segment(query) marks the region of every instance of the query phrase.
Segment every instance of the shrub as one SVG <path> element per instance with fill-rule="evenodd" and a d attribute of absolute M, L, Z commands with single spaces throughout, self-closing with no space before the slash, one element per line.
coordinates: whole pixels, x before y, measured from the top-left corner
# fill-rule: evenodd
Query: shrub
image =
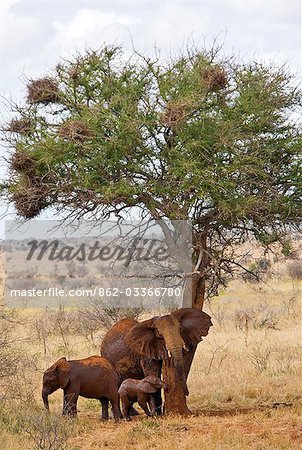
<path fill-rule="evenodd" d="M 3 428 L 12 433 L 27 436 L 30 442 L 30 449 L 51 450 L 61 450 L 66 448 L 66 442 L 72 431 L 72 420 L 67 418 L 50 414 L 35 405 L 29 405 L 26 409 L 17 404 L 12 403 L 9 405 L 0 405 L 0 424 Z"/>
<path fill-rule="evenodd" d="M 295 260 L 297 261 L 293 261 L 288 264 L 288 269 L 287 267 L 288 274 L 292 280 L 298 281 L 302 280 L 302 261 Z"/>
<path fill-rule="evenodd" d="M 248 353 L 248 357 L 253 366 L 260 372 L 264 372 L 268 370 L 271 364 L 271 354 L 272 354 L 274 350 L 273 349 L 269 343 L 260 342 L 253 345 Z"/>
<path fill-rule="evenodd" d="M 13 313 L 10 311 L 2 309 L 0 312 L 0 382 L 3 382 L 4 379 L 15 374 L 17 370 L 18 359 L 19 357 L 18 353 L 15 348 L 16 339 L 14 336 L 14 330 L 17 320 Z"/>
<path fill-rule="evenodd" d="M 80 320 L 85 321 L 86 323 L 90 322 L 92 327 L 98 328 L 103 327 L 108 329 L 115 323 L 120 320 L 124 318 L 132 318 L 137 320 L 143 311 L 143 308 L 127 308 L 107 307 L 102 304 L 102 300 L 98 299 L 89 299 L 89 304 L 84 308 L 79 311 Z"/>

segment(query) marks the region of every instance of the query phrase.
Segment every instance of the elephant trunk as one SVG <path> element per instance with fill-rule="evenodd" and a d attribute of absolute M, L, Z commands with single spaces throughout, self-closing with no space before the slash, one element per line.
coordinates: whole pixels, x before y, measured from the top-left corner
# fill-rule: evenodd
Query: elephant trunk
<path fill-rule="evenodd" d="M 44 405 L 47 410 L 49 410 L 49 404 L 48 397 L 49 393 L 43 390 L 42 393 L 42 397 Z"/>
<path fill-rule="evenodd" d="M 183 354 L 182 350 L 183 344 L 182 340 L 180 343 L 174 341 L 173 336 L 172 338 L 168 339 L 170 338 L 165 339 L 167 348 L 169 353 L 171 354 L 173 363 L 176 369 L 177 374 L 179 381 L 180 381 L 184 391 L 185 395 L 189 395 L 188 387 L 187 386 L 186 379 L 184 371 L 183 358 Z"/>

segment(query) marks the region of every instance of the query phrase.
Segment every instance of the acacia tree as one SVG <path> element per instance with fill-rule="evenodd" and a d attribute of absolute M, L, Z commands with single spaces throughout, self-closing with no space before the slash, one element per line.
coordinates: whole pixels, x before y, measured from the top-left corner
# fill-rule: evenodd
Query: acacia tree
<path fill-rule="evenodd" d="M 11 107 L 15 114 L 5 129 L 4 138 L 12 148 L 9 164 L 9 176 L 2 188 L 4 195 L 15 204 L 18 213 L 24 218 L 33 218 L 46 208 L 52 206 L 65 210 L 76 219 L 88 214 L 97 218 L 120 217 L 134 207 L 145 217 L 157 219 L 162 226 L 168 246 L 181 263 L 173 237 L 179 220 L 191 220 L 193 235 L 193 250 L 192 293 L 184 304 L 202 309 L 204 297 L 216 294 L 218 288 L 239 264 L 234 249 L 252 235 L 266 245 L 283 238 L 287 230 L 301 225 L 301 130 L 296 118 L 301 106 L 301 94 L 286 70 L 254 62 L 246 64 L 236 62 L 234 58 L 224 59 L 214 50 L 208 51 L 190 50 L 168 62 L 136 54 L 126 60 L 120 47 L 104 47 L 100 52 L 89 51 L 73 60 L 60 62 L 53 72 L 43 78 L 28 81 L 25 105 Z M 170 229 L 166 224 L 166 220 L 176 221 Z"/>

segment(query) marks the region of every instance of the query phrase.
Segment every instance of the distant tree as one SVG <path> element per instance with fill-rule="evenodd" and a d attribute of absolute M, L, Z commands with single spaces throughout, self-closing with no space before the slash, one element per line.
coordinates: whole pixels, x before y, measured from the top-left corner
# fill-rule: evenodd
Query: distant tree
<path fill-rule="evenodd" d="M 21 217 L 32 218 L 48 207 L 53 206 L 71 212 L 71 217 L 81 218 L 88 214 L 100 218 L 106 218 L 113 214 L 119 218 L 134 207 L 145 217 L 158 219 L 164 231 L 168 246 L 173 247 L 173 233 L 178 232 L 176 221 L 168 229 L 166 220 L 191 220 L 193 229 L 193 295 L 184 304 L 202 308 L 205 296 L 215 295 L 218 288 L 240 263 L 236 256 L 235 247 L 252 235 L 265 246 L 281 239 L 289 229 L 300 229 L 302 220 L 301 195 L 302 188 L 301 165 L 301 123 L 296 119 L 301 111 L 301 93 L 293 83 L 293 78 L 284 67 L 278 68 L 257 62 L 239 63 L 233 58 L 223 59 L 216 50 L 207 51 L 191 50 L 168 61 L 137 54 L 126 60 L 120 47 L 105 47 L 97 52 L 89 51 L 73 60 L 60 62 L 52 73 L 43 78 L 28 81 L 26 103 L 22 106 L 13 106 L 14 117 L 5 128 L 4 138 L 12 147 L 9 163 L 9 176 L 2 189 L 4 196 L 14 204 Z"/>

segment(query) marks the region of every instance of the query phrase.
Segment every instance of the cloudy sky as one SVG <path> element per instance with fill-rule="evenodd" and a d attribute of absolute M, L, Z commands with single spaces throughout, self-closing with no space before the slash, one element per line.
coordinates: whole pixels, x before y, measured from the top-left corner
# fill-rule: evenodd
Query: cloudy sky
<path fill-rule="evenodd" d="M 257 59 L 273 61 L 277 64 L 287 63 L 293 73 L 300 77 L 301 65 L 301 50 L 300 46 L 301 24 L 300 0 L 141 0 L 137 1 L 125 0 L 0 0 L 0 120 L 8 116 L 3 98 L 12 98 L 20 103 L 25 95 L 23 80 L 25 75 L 31 78 L 44 74 L 62 57 L 70 57 L 78 51 L 88 48 L 98 48 L 104 43 L 121 43 L 131 52 L 132 41 L 136 49 L 145 52 L 151 52 L 155 44 L 164 53 L 172 53 L 178 49 L 189 39 L 193 40 L 197 46 L 210 45 L 217 36 L 220 42 L 224 42 L 224 54 L 234 53 L 244 59 Z M 5 149 L 1 148 L 0 170 L 3 179 Z M 0 240 L 3 236 L 3 229 L 4 218 L 0 222 Z M 0 214 L 5 210 L 0 205 Z"/>

